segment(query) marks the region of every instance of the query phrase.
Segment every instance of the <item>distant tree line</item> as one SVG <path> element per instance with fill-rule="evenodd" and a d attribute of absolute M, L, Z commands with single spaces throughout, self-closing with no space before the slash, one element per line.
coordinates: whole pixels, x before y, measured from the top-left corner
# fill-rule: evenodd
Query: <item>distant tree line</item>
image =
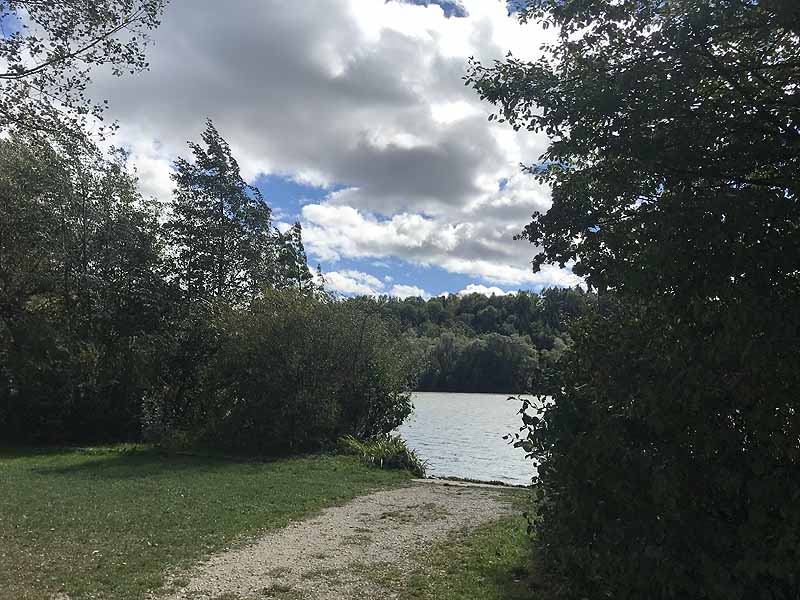
<path fill-rule="evenodd" d="M 426 391 L 520 393 L 534 391 L 540 387 L 547 366 L 557 361 L 571 341 L 569 329 L 571 323 L 590 311 L 596 300 L 594 296 L 579 289 L 552 289 L 537 293 L 522 291 L 504 296 L 475 294 L 442 296 L 426 300 L 419 298 L 397 299 L 388 297 L 380 306 L 384 316 L 399 323 L 416 354 L 419 367 L 417 390 Z"/>
<path fill-rule="evenodd" d="M 261 452 L 286 452 L 323 446 L 343 435 L 369 436 L 393 430 L 410 411 L 408 392 L 412 366 L 406 342 L 378 314 L 375 301 L 338 302 L 321 289 L 308 267 L 299 223 L 282 232 L 273 225 L 270 209 L 258 190 L 245 183 L 226 142 L 209 121 L 199 143 L 190 143 L 191 156 L 174 162 L 174 194 L 166 207 L 141 197 L 121 151 L 106 156 L 84 137 L 14 127 L 0 142 L 0 439 L 30 443 L 89 443 L 150 438 Z"/>

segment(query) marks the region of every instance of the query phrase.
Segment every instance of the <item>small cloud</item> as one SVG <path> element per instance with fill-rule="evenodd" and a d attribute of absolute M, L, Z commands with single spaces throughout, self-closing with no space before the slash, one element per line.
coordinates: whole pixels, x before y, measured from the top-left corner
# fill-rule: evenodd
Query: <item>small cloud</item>
<path fill-rule="evenodd" d="M 367 295 L 372 296 L 388 295 L 400 298 L 417 297 L 428 299 L 432 296 L 423 289 L 413 285 L 395 284 L 387 292 L 385 283 L 373 275 L 364 272 L 353 270 L 330 271 L 323 274 L 326 289 L 332 292 L 344 295 L 353 296 Z M 384 279 L 388 282 L 394 281 L 389 275 Z"/>
<path fill-rule="evenodd" d="M 411 285 L 397 284 L 392 287 L 389 293 L 389 295 L 403 299 L 413 297 L 430 298 L 430 294 L 423 289 L 416 286 Z"/>
<path fill-rule="evenodd" d="M 382 282 L 373 276 L 362 272 L 351 270 L 335 271 L 324 273 L 325 284 L 326 288 L 330 291 L 347 295 L 379 295 L 381 289 L 385 286 Z"/>
<path fill-rule="evenodd" d="M 373 275 L 363 272 L 355 270 L 343 270 L 338 272 L 344 276 L 377 289 L 382 289 L 384 286 L 383 282 Z"/>
<path fill-rule="evenodd" d="M 479 284 L 469 284 L 462 290 L 458 292 L 458 295 L 480 294 L 486 296 L 497 296 L 514 295 L 516 291 L 505 291 L 500 288 L 495 286 L 489 287 Z"/>
<path fill-rule="evenodd" d="M 275 221 L 274 224 L 275 228 L 282 233 L 285 233 L 292 228 L 292 225 L 286 222 L 282 221 Z"/>
<path fill-rule="evenodd" d="M 271 208 L 271 214 L 273 221 L 279 222 L 284 221 L 290 218 L 290 215 L 286 211 L 279 207 L 273 206 L 269 208 Z"/>

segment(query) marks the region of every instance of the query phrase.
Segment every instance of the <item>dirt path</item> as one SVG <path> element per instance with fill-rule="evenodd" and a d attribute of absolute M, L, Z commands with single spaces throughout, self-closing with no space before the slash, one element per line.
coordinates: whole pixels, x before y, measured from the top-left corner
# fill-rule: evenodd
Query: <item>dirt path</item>
<path fill-rule="evenodd" d="M 173 577 L 173 585 L 180 584 L 180 589 L 171 596 L 174 600 L 224 598 L 299 600 L 359 600 L 395 598 L 394 594 L 371 581 L 365 575 L 369 570 L 388 563 L 403 573 L 414 569 L 414 555 L 450 532 L 474 527 L 512 512 L 505 489 L 485 486 L 446 485 L 424 482 L 416 482 L 404 488 L 382 491 L 358 498 L 342 506 L 328 509 L 313 519 L 293 523 L 283 529 L 272 532 L 250 545 L 213 556 L 185 577 Z"/>

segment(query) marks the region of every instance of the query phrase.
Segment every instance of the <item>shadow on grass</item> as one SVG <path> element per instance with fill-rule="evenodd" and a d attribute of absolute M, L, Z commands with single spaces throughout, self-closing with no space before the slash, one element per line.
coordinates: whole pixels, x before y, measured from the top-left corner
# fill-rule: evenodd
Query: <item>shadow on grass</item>
<path fill-rule="evenodd" d="M 535 596 L 531 569 L 530 540 L 526 531 L 527 523 L 522 516 L 504 518 L 480 527 L 465 536 L 459 536 L 440 546 L 426 557 L 439 574 L 432 578 L 423 576 L 417 580 L 421 588 L 416 598 L 428 600 L 443 597 L 459 600 L 471 600 L 475 598 L 489 598 L 493 600 L 529 600 Z"/>
<path fill-rule="evenodd" d="M 199 473 L 212 473 L 236 467 L 263 466 L 294 460 L 329 457 L 335 455 L 325 452 L 270 456 L 246 456 L 201 449 L 197 450 L 178 451 L 140 444 L 101 447 L 66 447 L 0 448 L 0 460 L 13 460 L 36 459 L 36 465 L 29 467 L 30 472 L 44 476 L 79 476 L 85 478 L 115 480 L 149 478 L 169 475 Z"/>
<path fill-rule="evenodd" d="M 52 447 L 0 447 L 0 459 L 12 460 L 39 457 L 51 455 L 60 455 L 68 453 L 75 452 L 76 448 Z"/>
<path fill-rule="evenodd" d="M 0 448 L 0 459 L 10 460 L 37 459 L 45 458 L 45 464 L 37 460 L 37 466 L 30 468 L 30 472 L 44 476 L 58 475 L 65 476 L 78 476 L 95 479 L 131 479 L 155 477 L 164 474 L 170 474 L 194 472 L 212 472 L 236 465 L 271 463 L 278 459 L 261 458 L 257 460 L 244 457 L 234 457 L 209 453 L 173 452 L 154 447 L 139 445 L 92 448 L 37 447 L 33 448 Z"/>
<path fill-rule="evenodd" d="M 163 454 L 153 452 L 130 454 L 103 455 L 90 457 L 86 460 L 61 466 L 46 466 L 33 468 L 32 472 L 44 476 L 58 475 L 63 476 L 78 476 L 95 479 L 133 479 L 157 477 L 162 475 L 195 472 L 210 472 L 226 469 L 232 462 L 219 459 Z"/>
<path fill-rule="evenodd" d="M 503 569 L 488 569 L 485 574 L 487 578 L 493 577 L 498 595 L 502 600 L 530 600 L 536 589 L 534 584 L 532 575 L 529 569 L 525 567 L 518 567 L 509 570 Z"/>

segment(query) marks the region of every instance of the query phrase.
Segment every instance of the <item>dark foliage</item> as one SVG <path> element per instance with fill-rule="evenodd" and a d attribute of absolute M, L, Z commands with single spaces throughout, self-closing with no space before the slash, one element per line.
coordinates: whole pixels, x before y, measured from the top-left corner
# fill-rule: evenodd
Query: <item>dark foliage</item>
<path fill-rule="evenodd" d="M 796 391 L 800 385 L 798 357 L 789 355 L 787 331 L 797 331 L 800 323 L 797 312 L 758 319 L 763 338 L 742 343 L 753 325 L 737 308 L 704 313 L 702 320 L 684 320 L 647 305 L 605 299 L 598 314 L 583 319 L 573 332 L 573 346 L 565 353 L 550 391 L 556 404 L 526 411 L 527 430 L 522 443 L 539 463 L 540 498 L 537 531 L 537 570 L 559 597 L 572 598 L 596 589 L 619 598 L 795 598 L 800 584 L 796 567 L 800 558 L 797 536 L 800 531 L 798 445 L 800 422 L 796 413 Z"/>
<path fill-rule="evenodd" d="M 394 430 L 410 411 L 408 390 L 412 368 L 405 340 L 385 324 L 375 301 L 334 302 L 317 287 L 308 268 L 299 224 L 282 233 L 272 228 L 270 209 L 258 192 L 243 181 L 227 144 L 209 122 L 201 144 L 191 144 L 194 160 L 176 161 L 176 192 L 169 219 L 162 225 L 156 207 L 141 198 L 120 154 L 108 160 L 86 140 L 77 143 L 73 133 L 60 141 L 24 130 L 0 141 L 0 438 L 13 442 L 66 444 L 140 439 L 143 434 L 161 442 L 194 443 L 246 452 L 283 453 L 324 447 L 346 434 L 365 439 Z"/>
<path fill-rule="evenodd" d="M 270 454 L 316 449 L 333 445 L 339 437 L 350 434 L 363 440 L 392 431 L 410 414 L 410 356 L 402 339 L 378 316 L 375 301 L 338 302 L 322 294 L 307 294 L 300 291 L 277 290 L 268 292 L 246 309 L 223 307 L 201 324 L 206 340 L 191 347 L 213 348 L 213 352 L 194 364 L 201 367 L 187 370 L 194 378 L 165 379 L 149 402 L 149 426 L 164 435 L 233 451 Z M 195 357 L 183 357 L 182 366 Z"/>
<path fill-rule="evenodd" d="M 800 14 L 794 1 L 589 1 L 531 0 L 522 15 L 558 28 L 558 38 L 539 62 L 527 63 L 511 58 L 489 67 L 474 63 L 467 81 L 502 110 L 498 116 L 516 127 L 547 132 L 553 140 L 540 165 L 529 170 L 553 186 L 553 208 L 536 216 L 523 234 L 542 250 L 535 264 L 571 262 L 601 292 L 599 313 L 584 319 L 573 333 L 574 344 L 561 360 L 550 393 L 553 400 L 527 412 L 523 443 L 539 463 L 540 508 L 535 540 L 544 595 L 553 598 L 621 598 L 787 599 L 800 597 L 798 542 L 800 538 L 800 420 L 797 402 L 800 367 L 800 204 L 800 109 Z"/>
<path fill-rule="evenodd" d="M 170 299 L 167 287 L 160 277 L 160 249 L 155 211 L 141 200 L 122 160 L 106 160 L 86 142 L 57 145 L 36 134 L 22 132 L 0 142 L 0 359 L 0 436 L 8 440 L 39 442 L 92 441 L 135 438 L 139 428 L 139 404 L 151 370 L 153 337 L 162 325 L 164 303 Z"/>

